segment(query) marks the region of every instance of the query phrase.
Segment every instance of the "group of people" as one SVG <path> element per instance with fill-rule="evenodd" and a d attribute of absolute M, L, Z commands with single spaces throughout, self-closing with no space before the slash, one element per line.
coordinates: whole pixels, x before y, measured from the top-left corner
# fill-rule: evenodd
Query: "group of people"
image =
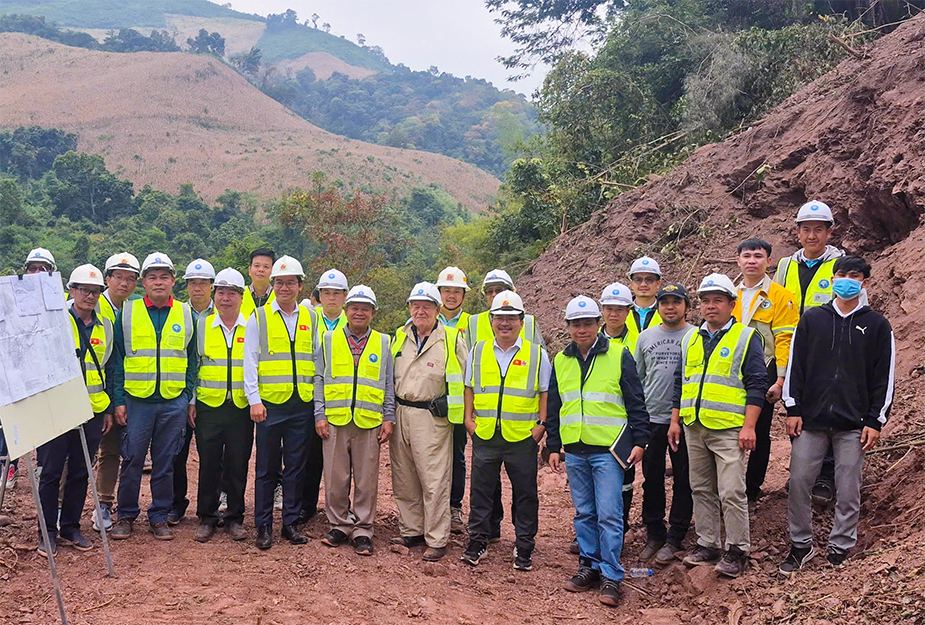
<path fill-rule="evenodd" d="M 839 567 L 857 540 L 862 463 L 887 419 L 892 401 L 894 348 L 890 323 L 866 305 L 870 264 L 827 244 L 835 223 L 829 206 L 815 200 L 800 208 L 795 225 L 802 249 L 780 260 L 773 280 L 769 275 L 772 246 L 759 238 L 742 241 L 736 253 L 741 283 L 717 272 L 704 277 L 696 291 L 702 324 L 688 324 L 693 300 L 683 284 L 664 282 L 656 259 L 639 257 L 628 271 L 629 284 L 610 283 L 597 300 L 581 295 L 566 302 L 564 318 L 571 342 L 550 359 L 539 327 L 504 270 L 489 271 L 481 285 L 488 311 L 473 315 L 462 311 L 469 285 L 463 270 L 448 266 L 434 283 L 418 282 L 407 297 L 409 320 L 391 336 L 371 329 L 379 307 L 372 287 L 349 286 L 345 275 L 334 269 L 322 273 L 310 299 L 299 301 L 306 277 L 298 260 L 260 248 L 251 254 L 249 287 L 240 272 L 196 259 L 185 270 L 189 303 L 174 300 L 175 267 L 166 254 L 153 252 L 140 264 L 130 253 L 114 254 L 102 271 L 88 264 L 74 269 L 67 284 L 75 344 L 95 415 L 85 428 L 90 445 L 97 446 L 101 521 L 113 539 L 128 539 L 133 532 L 145 459 L 150 450 L 152 502 L 147 511 L 148 528 L 157 539 L 170 540 L 186 509 L 186 462 L 193 432 L 200 457 L 195 541 L 208 542 L 222 523 L 232 540 L 244 540 L 245 487 L 251 451 L 256 441 L 254 517 L 258 549 L 272 547 L 274 490 L 282 486 L 281 538 L 297 545 L 309 542 L 299 527 L 317 513 L 320 480 L 325 480 L 326 547 L 350 544 L 358 555 L 372 555 L 381 445 L 388 441 L 400 533 L 390 543 L 423 548 L 425 562 L 443 559 L 451 533 L 469 533 L 461 561 L 476 567 L 502 535 L 501 466 L 511 481 L 515 571 L 531 571 L 538 521 L 537 469 L 541 449 L 553 471 L 566 470 L 573 504 L 578 570 L 564 588 L 575 593 L 598 587 L 602 604 L 617 605 L 624 572 L 620 560 L 638 463 L 644 474 L 642 513 L 648 540 L 639 558 L 665 566 L 682 557 L 685 566 L 712 565 L 721 576 L 736 577 L 747 568 L 750 546 L 749 503 L 758 500 L 768 467 L 774 405 L 783 398 L 792 445 L 789 487 L 790 552 L 779 568 L 787 576 L 814 557 L 811 502 L 836 503 L 826 558 Z M 84 550 L 92 546 L 78 527 L 89 478 L 78 439 L 72 431 L 39 448 L 41 497 L 50 539 L 40 552 L 67 543 Z M 25 272 L 56 270 L 50 251 L 32 251 Z M 468 524 L 461 513 L 467 473 L 465 447 L 471 439 Z M 666 455 L 670 458 L 673 486 L 666 527 Z M 65 465 L 68 471 L 58 521 L 58 490 Z M 683 551 L 693 518 L 697 543 Z M 139 277 L 145 296 L 130 300 Z"/>

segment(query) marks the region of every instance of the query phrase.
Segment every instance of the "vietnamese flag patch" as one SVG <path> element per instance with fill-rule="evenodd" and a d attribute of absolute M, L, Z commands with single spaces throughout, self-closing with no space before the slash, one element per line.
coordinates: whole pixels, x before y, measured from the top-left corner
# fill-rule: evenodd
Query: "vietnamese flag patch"
<path fill-rule="evenodd" d="M 91 338 L 90 340 L 90 344 L 93 345 L 99 345 L 101 344 L 101 340 L 97 338 Z"/>
<path fill-rule="evenodd" d="M 306 331 L 308 330 L 308 326 L 303 324 L 301 325 L 299 325 L 298 329 L 302 331 Z"/>
<path fill-rule="evenodd" d="M 244 343 L 245 341 L 244 337 L 238 337 L 236 340 L 237 343 Z"/>
<path fill-rule="evenodd" d="M 521 359 L 516 359 L 514 360 L 513 360 L 512 364 L 516 366 L 523 366 L 527 364 L 526 361 L 520 360 Z"/>

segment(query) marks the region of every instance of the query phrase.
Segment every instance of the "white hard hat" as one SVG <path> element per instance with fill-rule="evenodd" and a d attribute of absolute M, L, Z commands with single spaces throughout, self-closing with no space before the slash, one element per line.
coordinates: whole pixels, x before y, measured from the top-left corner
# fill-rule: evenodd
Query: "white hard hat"
<path fill-rule="evenodd" d="M 215 270 L 211 263 L 201 258 L 197 258 L 188 264 L 183 280 L 200 279 L 215 280 L 216 276 Z"/>
<path fill-rule="evenodd" d="M 270 279 L 285 276 L 295 276 L 304 279 L 305 275 L 302 268 L 301 263 L 291 256 L 285 255 L 276 260 L 272 268 Z"/>
<path fill-rule="evenodd" d="M 632 293 L 629 287 L 619 282 L 616 282 L 609 285 L 604 288 L 600 299 L 600 305 L 607 305 L 630 306 L 633 304 L 632 297 Z"/>
<path fill-rule="evenodd" d="M 25 271 L 29 264 L 36 263 L 41 263 L 49 265 L 53 272 L 57 270 L 56 262 L 51 252 L 44 248 L 36 248 L 30 251 L 24 263 L 23 268 Z"/>
<path fill-rule="evenodd" d="M 213 285 L 215 288 L 220 287 L 228 287 L 235 288 L 243 292 L 245 288 L 245 281 L 243 276 L 240 272 L 233 268 L 227 268 L 222 270 L 215 276 Z"/>
<path fill-rule="evenodd" d="M 166 254 L 159 252 L 155 252 L 148 255 L 145 259 L 142 265 L 142 276 L 150 269 L 160 268 L 167 269 L 173 274 L 175 271 L 174 266 L 170 258 Z"/>
<path fill-rule="evenodd" d="M 122 252 L 110 256 L 106 261 L 104 269 L 106 274 L 113 270 L 118 269 L 133 271 L 138 275 L 140 272 L 140 266 L 136 257 L 130 253 Z"/>
<path fill-rule="evenodd" d="M 438 288 L 443 287 L 453 287 L 462 288 L 466 291 L 470 291 L 466 275 L 462 270 L 457 267 L 451 266 L 440 272 L 436 285 Z"/>
<path fill-rule="evenodd" d="M 67 286 L 70 288 L 77 285 L 92 285 L 105 287 L 102 272 L 92 264 L 85 264 L 75 268 L 71 273 Z"/>
<path fill-rule="evenodd" d="M 438 307 L 442 305 L 442 297 L 437 287 L 433 283 L 427 282 L 420 282 L 413 287 L 409 296 L 405 302 L 408 303 L 415 301 L 429 301 L 435 303 Z"/>
<path fill-rule="evenodd" d="M 512 291 L 508 290 L 500 293 L 494 297 L 491 305 L 490 312 L 493 315 L 518 315 L 524 313 L 524 305 L 521 297 Z"/>
<path fill-rule="evenodd" d="M 601 314 L 597 304 L 593 299 L 585 296 L 579 296 L 572 299 L 566 307 L 565 320 L 568 321 L 586 318 L 599 318 Z"/>
<path fill-rule="evenodd" d="M 316 288 L 320 290 L 324 288 L 337 289 L 347 291 L 349 290 L 347 278 L 343 273 L 336 269 L 332 268 L 321 275 Z"/>
<path fill-rule="evenodd" d="M 820 201 L 809 201 L 801 207 L 795 220 L 797 224 L 808 221 L 820 221 L 834 224 L 834 219 L 830 207 L 826 204 Z"/>
<path fill-rule="evenodd" d="M 351 303 L 366 303 L 371 305 L 376 309 L 378 309 L 378 305 L 375 293 L 369 286 L 364 285 L 357 285 L 350 289 L 344 304 L 345 307 Z"/>
<path fill-rule="evenodd" d="M 714 273 L 705 277 L 700 284 L 698 291 L 698 295 L 703 295 L 709 293 L 722 293 L 727 295 L 733 299 L 737 299 L 737 291 L 733 283 L 729 277 L 724 274 Z"/>
<path fill-rule="evenodd" d="M 631 279 L 636 273 L 651 273 L 656 275 L 660 278 L 662 274 L 658 262 L 654 259 L 648 256 L 644 256 L 637 259 L 633 262 L 628 274 Z"/>
<path fill-rule="evenodd" d="M 497 283 L 505 284 L 510 290 L 514 291 L 514 283 L 510 276 L 506 271 L 500 269 L 496 269 L 489 272 L 485 277 L 482 284 L 483 291 L 488 284 Z"/>

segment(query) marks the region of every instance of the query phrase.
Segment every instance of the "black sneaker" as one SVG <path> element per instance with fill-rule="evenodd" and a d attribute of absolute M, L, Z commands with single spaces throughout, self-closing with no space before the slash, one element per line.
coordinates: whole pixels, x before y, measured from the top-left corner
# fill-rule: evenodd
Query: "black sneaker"
<path fill-rule="evenodd" d="M 639 557 L 640 561 L 647 562 L 653 558 L 665 544 L 665 541 L 654 540 L 650 539 L 647 542 Z"/>
<path fill-rule="evenodd" d="M 815 482 L 811 492 L 811 499 L 814 504 L 823 507 L 827 507 L 834 503 L 835 497 L 835 487 L 831 482 L 824 479 L 820 479 Z"/>
<path fill-rule="evenodd" d="M 590 560 L 580 558 L 578 570 L 574 576 L 564 584 L 564 589 L 575 593 L 588 591 L 598 584 L 600 580 L 600 572 L 592 568 Z"/>
<path fill-rule="evenodd" d="M 461 557 L 461 561 L 472 566 L 477 566 L 487 552 L 487 544 L 483 541 L 471 540 Z"/>
<path fill-rule="evenodd" d="M 371 539 L 366 536 L 359 536 L 354 539 L 354 550 L 357 555 L 368 556 L 373 555 L 374 549 Z"/>
<path fill-rule="evenodd" d="M 90 551 L 93 547 L 92 542 L 84 536 L 82 534 L 77 528 L 69 531 L 60 531 L 57 538 L 57 542 L 65 545 L 69 545 L 80 551 Z"/>
<path fill-rule="evenodd" d="M 347 534 L 340 530 L 335 528 L 333 528 L 322 537 L 321 542 L 330 547 L 337 547 L 347 542 L 349 538 Z"/>
<path fill-rule="evenodd" d="M 176 526 L 181 522 L 185 515 L 185 513 L 181 513 L 174 509 L 173 509 L 168 512 L 167 519 L 167 524 L 170 526 Z"/>
<path fill-rule="evenodd" d="M 42 555 L 47 557 L 48 553 L 48 549 L 45 544 L 44 540 L 40 536 L 39 543 L 37 547 L 37 551 Z M 51 554 L 56 556 L 57 552 L 57 548 L 55 536 L 49 533 L 49 542 L 51 550 Z"/>
<path fill-rule="evenodd" d="M 620 597 L 620 583 L 606 578 L 602 578 L 600 593 L 600 603 L 613 607 L 618 605 Z"/>
<path fill-rule="evenodd" d="M 411 548 L 426 544 L 425 536 L 421 535 L 416 535 L 414 536 L 396 536 L 391 538 L 389 542 L 393 545 L 401 545 L 411 549 Z"/>
<path fill-rule="evenodd" d="M 827 560 L 830 565 L 836 568 L 839 568 L 843 566 L 848 557 L 848 551 L 836 551 L 830 548 L 827 555 Z"/>
<path fill-rule="evenodd" d="M 532 571 L 532 553 L 526 552 L 519 549 L 515 546 L 514 548 L 513 555 L 514 560 L 513 565 L 514 570 L 521 571 Z"/>
<path fill-rule="evenodd" d="M 812 545 L 805 548 L 800 548 L 792 545 L 789 554 L 779 567 L 779 572 L 783 575 L 788 577 L 800 569 L 816 555 Z"/>
<path fill-rule="evenodd" d="M 709 564 L 716 564 L 719 560 L 721 556 L 719 549 L 702 546 L 698 544 L 694 548 L 692 552 L 683 559 L 683 564 L 690 567 Z"/>
<path fill-rule="evenodd" d="M 721 575 L 732 578 L 738 577 L 748 567 L 748 554 L 736 546 L 732 544 L 715 567 L 716 572 Z"/>

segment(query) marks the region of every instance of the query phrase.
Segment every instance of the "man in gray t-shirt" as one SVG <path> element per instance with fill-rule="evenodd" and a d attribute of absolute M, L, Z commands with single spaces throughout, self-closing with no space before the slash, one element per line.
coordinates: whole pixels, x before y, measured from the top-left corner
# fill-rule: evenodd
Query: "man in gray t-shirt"
<path fill-rule="evenodd" d="M 680 359 L 682 341 L 692 327 L 686 323 L 685 317 L 690 305 L 689 297 L 684 287 L 678 284 L 666 284 L 657 293 L 657 305 L 661 323 L 645 330 L 638 337 L 635 356 L 639 377 L 642 382 L 651 424 L 651 436 L 642 461 L 644 478 L 642 519 L 647 528 L 647 544 L 640 557 L 645 562 L 655 557 L 656 564 L 664 566 L 674 561 L 691 524 L 693 506 L 688 474 L 688 461 L 686 443 L 682 441 L 676 452 L 670 449 L 667 435 L 671 417 L 676 368 Z M 667 532 L 665 525 L 666 494 L 665 490 L 666 452 L 670 455 L 673 472 L 673 495 Z"/>

